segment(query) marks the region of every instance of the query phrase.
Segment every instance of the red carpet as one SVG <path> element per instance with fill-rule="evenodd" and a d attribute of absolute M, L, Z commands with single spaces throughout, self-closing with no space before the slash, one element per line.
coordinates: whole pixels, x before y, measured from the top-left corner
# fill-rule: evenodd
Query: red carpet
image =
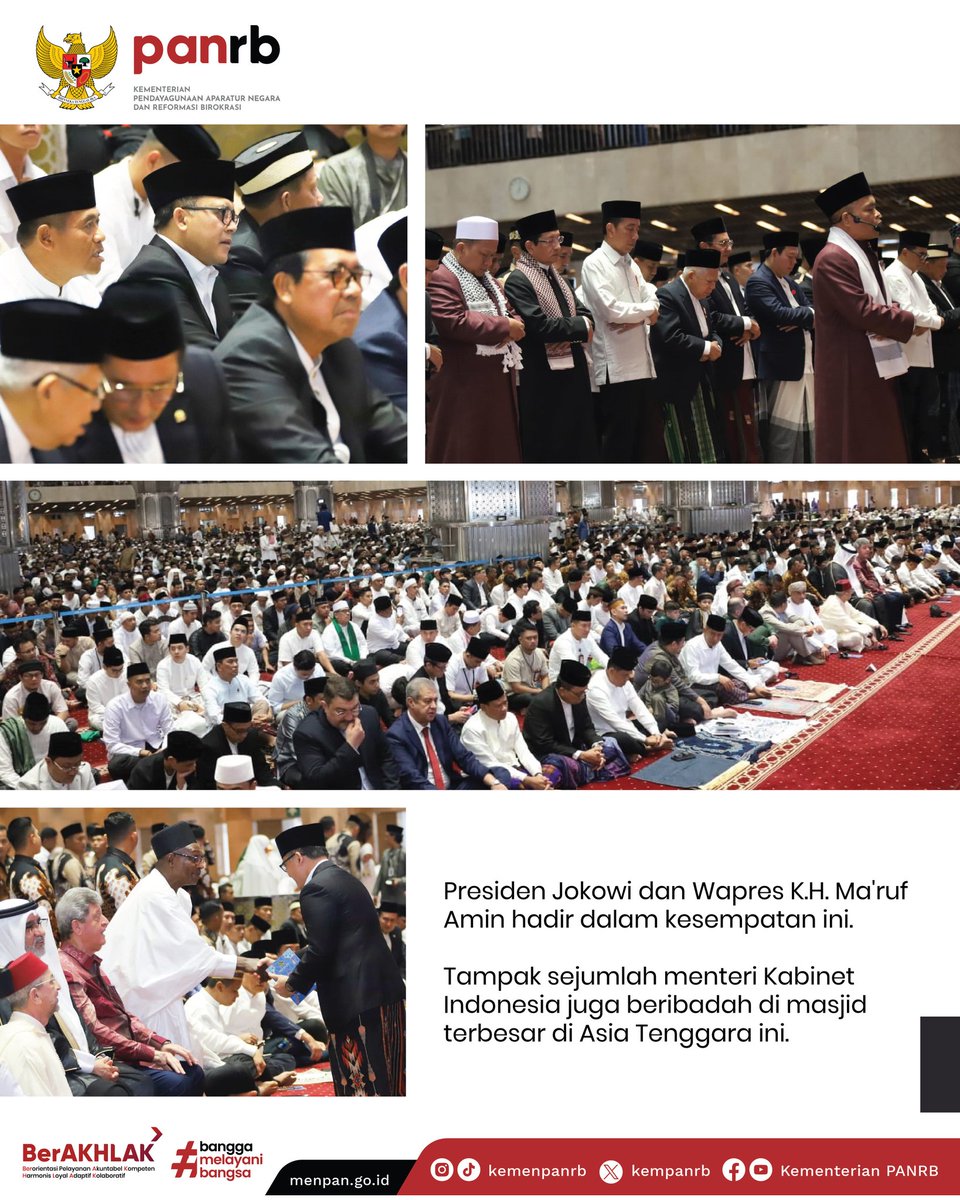
<path fill-rule="evenodd" d="M 956 749 L 960 735 L 960 707 L 951 699 L 960 657 L 960 617 L 930 618 L 927 604 L 906 611 L 915 628 L 902 643 L 890 643 L 887 653 L 869 652 L 860 659 L 841 660 L 835 655 L 822 667 L 800 668 L 799 678 L 850 684 L 849 689 L 796 738 L 768 752 L 726 785 L 732 789 L 783 789 L 954 788 L 960 785 L 960 769 Z M 629 778 L 588 786 L 598 790 L 666 789 Z M 960 597 L 944 607 L 949 613 L 960 608 Z M 876 665 L 876 673 L 866 673 L 868 664 Z"/>

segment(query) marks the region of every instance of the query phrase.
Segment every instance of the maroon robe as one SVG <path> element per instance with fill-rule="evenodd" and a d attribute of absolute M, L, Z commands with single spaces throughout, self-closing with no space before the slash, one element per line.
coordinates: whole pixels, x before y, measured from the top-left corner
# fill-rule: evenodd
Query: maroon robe
<path fill-rule="evenodd" d="M 443 264 L 433 274 L 428 287 L 433 318 L 443 356 L 442 368 L 427 384 L 427 462 L 521 462 L 515 369 L 505 373 L 501 355 L 477 355 L 476 345 L 499 345 L 509 334 L 508 318 L 473 312 L 468 309 L 457 277 Z M 516 315 L 508 305 L 509 314 Z"/>
<path fill-rule="evenodd" d="M 897 379 L 880 379 L 866 334 L 870 332 L 906 343 L 913 334 L 914 316 L 893 305 L 877 305 L 865 292 L 857 262 L 842 248 L 829 242 L 817 256 L 813 273 L 815 320 L 815 433 L 817 462 L 906 462 L 908 455 L 899 409 Z"/>

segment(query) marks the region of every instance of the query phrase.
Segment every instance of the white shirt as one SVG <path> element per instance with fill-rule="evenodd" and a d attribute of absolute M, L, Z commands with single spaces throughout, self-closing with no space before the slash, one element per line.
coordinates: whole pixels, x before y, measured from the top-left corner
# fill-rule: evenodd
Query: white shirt
<path fill-rule="evenodd" d="M 733 310 L 742 320 L 745 332 L 752 330 L 754 322 L 751 318 L 741 312 L 734 293 L 727 280 L 721 271 L 718 282 L 725 292 Z M 742 381 L 757 379 L 750 341 L 743 343 L 743 368 Z"/>
<path fill-rule="evenodd" d="M 19 224 L 19 220 L 7 195 L 8 191 L 19 183 L 42 177 L 47 173 L 27 156 L 24 165 L 24 177 L 22 181 L 17 179 L 4 153 L 0 149 L 0 243 L 11 249 L 17 247 L 16 234 Z"/>
<path fill-rule="evenodd" d="M 0 303 L 4 303 L 28 299 L 62 299 L 95 308 L 99 306 L 101 297 L 89 276 L 76 276 L 61 287 L 47 279 L 30 263 L 21 246 L 0 256 Z"/>
<path fill-rule="evenodd" d="M 1 395 L 0 397 L 0 418 L 6 438 L 10 464 L 21 465 L 31 465 L 35 462 L 30 441 L 20 428 Z"/>
<path fill-rule="evenodd" d="M 542 571 L 542 576 L 545 589 L 551 597 L 563 586 L 563 579 L 561 573 L 557 570 L 547 567 Z"/>
<path fill-rule="evenodd" d="M 86 699 L 88 710 L 88 717 L 97 721 L 98 725 L 102 723 L 103 716 L 107 703 L 115 697 L 126 694 L 128 690 L 123 668 L 118 677 L 114 678 L 109 675 L 105 669 L 101 668 L 90 677 L 86 685 Z"/>
<path fill-rule="evenodd" d="M 214 331 L 218 333 L 216 315 L 213 303 L 213 290 L 219 275 L 215 266 L 205 264 L 164 235 L 157 235 L 172 248 L 186 269 L 196 289 L 203 308 L 210 321 Z"/>
<path fill-rule="evenodd" d="M 480 710 L 469 718 L 462 727 L 461 742 L 485 767 L 501 767 L 507 769 L 513 778 L 521 779 L 528 775 L 537 775 L 541 773 L 541 764 L 529 749 L 520 730 L 516 716 L 508 711 L 503 721 L 496 721 Z"/>
<path fill-rule="evenodd" d="M 198 992 L 189 997 L 184 1006 L 184 1011 L 194 1043 L 199 1043 L 203 1051 L 203 1066 L 208 1070 L 224 1065 L 227 1055 L 244 1054 L 252 1058 L 257 1048 L 244 1040 L 238 1032 L 227 1031 L 227 1021 L 234 1006 L 224 1006 L 208 993 L 204 987 Z"/>
<path fill-rule="evenodd" d="M 165 746 L 167 734 L 173 726 L 173 717 L 166 699 L 155 692 L 150 692 L 143 703 L 134 702 L 128 690 L 127 694 L 118 696 L 108 702 L 103 714 L 103 734 L 108 756 L 118 754 L 139 755 L 148 743 L 156 750 Z"/>
<path fill-rule="evenodd" d="M 657 609 L 662 609 L 667 598 L 667 590 L 664 581 L 653 576 L 650 577 L 641 590 L 641 595 L 647 595 L 657 600 Z"/>
<path fill-rule="evenodd" d="M 599 646 L 591 634 L 579 640 L 575 638 L 572 631 L 568 628 L 556 639 L 550 652 L 548 668 L 551 684 L 557 679 L 562 661 L 568 659 L 587 665 L 593 658 L 604 668 L 608 661 L 608 656 Z"/>
<path fill-rule="evenodd" d="M 229 681 L 222 679 L 218 674 L 208 675 L 208 681 L 201 691 L 206 719 L 214 725 L 219 724 L 222 719 L 223 705 L 232 702 L 240 702 L 252 705 L 262 697 L 262 692 L 246 675 L 239 674 Z"/>
<path fill-rule="evenodd" d="M 488 679 L 488 673 L 485 663 L 481 662 L 477 667 L 473 668 L 465 666 L 462 652 L 452 655 L 445 668 L 445 676 L 448 692 L 460 695 L 473 695 L 478 685 Z"/>
<path fill-rule="evenodd" d="M 369 653 L 372 654 L 381 649 L 396 650 L 403 639 L 403 632 L 393 616 L 385 618 L 375 614 L 368 622 L 366 638 Z"/>
<path fill-rule="evenodd" d="M 496 606 L 492 606 L 482 612 L 481 621 L 481 629 L 482 633 L 498 639 L 503 642 L 507 640 L 516 618 L 511 618 L 501 622 L 500 617 L 500 609 Z"/>
<path fill-rule="evenodd" d="M 304 695 L 304 680 L 298 676 L 292 662 L 278 670 L 274 675 L 267 693 L 267 699 L 275 713 L 279 713 L 283 705 L 302 700 Z M 322 667 L 318 664 L 314 667 L 313 678 L 322 678 L 326 676 Z"/>
<path fill-rule="evenodd" d="M 763 685 L 761 676 L 747 672 L 732 658 L 719 641 L 711 648 L 707 644 L 702 634 L 687 641 L 680 655 L 680 662 L 691 683 L 703 685 L 711 685 L 716 683 L 719 677 L 721 667 L 731 676 L 739 680 L 751 689 Z"/>
<path fill-rule="evenodd" d="M 943 320 L 929 296 L 920 278 L 897 258 L 885 268 L 884 274 L 891 300 L 914 315 L 916 325 L 924 331 L 911 338 L 902 347 L 910 367 L 921 367 L 932 368 L 934 364 L 931 330 L 939 330 L 943 324 Z"/>
<path fill-rule="evenodd" d="M 38 734 L 33 734 L 25 725 L 25 731 L 36 763 L 42 761 L 47 754 L 51 734 L 55 732 L 66 732 L 66 726 L 61 718 L 50 716 Z M 13 769 L 12 755 L 9 743 L 4 736 L 0 733 L 0 783 L 11 789 L 18 788 L 20 778 Z"/>
<path fill-rule="evenodd" d="M 639 604 L 639 598 L 644 592 L 643 583 L 639 586 L 629 583 L 625 583 L 617 590 L 617 597 L 626 603 L 628 614 L 636 610 Z"/>
<path fill-rule="evenodd" d="M 591 346 L 594 380 L 597 385 L 657 377 L 649 344 L 649 317 L 660 310 L 656 289 L 644 279 L 640 269 L 629 255 L 621 255 L 605 242 L 584 260 L 581 269 L 581 290 L 584 302 L 594 316 L 595 332 Z M 610 327 L 614 324 L 630 324 L 632 328 L 617 332 Z"/>
<path fill-rule="evenodd" d="M 260 681 L 260 671 L 256 656 L 250 647 L 244 644 L 234 647 L 238 658 L 239 674 L 248 678 L 255 683 Z M 224 643 L 217 643 L 208 650 L 201 663 L 203 670 L 210 676 L 215 674 L 215 666 L 214 651 L 223 648 Z"/>
<path fill-rule="evenodd" d="M 94 279 L 101 294 L 109 284 L 115 281 L 136 257 L 142 247 L 150 242 L 154 234 L 154 212 L 148 200 L 140 198 L 135 191 L 130 174 L 132 156 L 112 164 L 94 176 L 95 195 L 100 217 L 100 226 L 106 236 L 103 246 L 103 261 L 100 272 Z"/>
<path fill-rule="evenodd" d="M 30 1015 L 22 1011 L 15 1011 L 6 1025 L 0 1027 L 0 1057 L 26 1096 L 72 1096 L 63 1067 L 46 1029 Z"/>
<path fill-rule="evenodd" d="M 2 717 L 20 716 L 26 699 L 29 694 L 22 683 L 18 683 L 6 694 L 2 707 Z M 68 710 L 62 691 L 58 685 L 46 679 L 41 679 L 39 690 L 50 702 L 52 711 L 56 713 L 64 713 Z"/>
<path fill-rule="evenodd" d="M 66 783 L 57 783 L 52 779 L 45 758 L 37 762 L 33 768 L 21 777 L 18 788 L 28 790 L 61 790 L 84 791 L 96 788 L 97 782 L 88 763 L 82 761 L 79 771 Z"/>
<path fill-rule="evenodd" d="M 156 425 L 152 422 L 146 429 L 139 431 L 128 431 L 110 421 L 111 430 L 124 463 L 161 464 L 166 462 Z"/>
<path fill-rule="evenodd" d="M 708 356 L 711 350 L 712 343 L 709 326 L 704 309 L 700 301 L 694 296 L 686 282 L 681 278 L 684 286 L 687 291 L 700 327 L 700 332 L 704 339 L 704 353 L 702 357 Z"/>
<path fill-rule="evenodd" d="M 324 652 L 321 634 L 315 629 L 311 629 L 306 638 L 301 638 L 295 628 L 283 634 L 278 644 L 278 665 L 282 665 L 292 662 L 296 654 L 306 649 L 319 657 L 320 652 Z"/>
<path fill-rule="evenodd" d="M 327 433 L 337 460 L 342 463 L 350 463 L 350 448 L 340 440 L 341 425 L 340 416 L 321 373 L 322 353 L 314 361 L 290 329 L 287 329 L 307 376 L 316 399 L 323 409 L 326 417 Z"/>
<path fill-rule="evenodd" d="M 329 657 L 347 660 L 335 626 L 336 617 L 325 628 L 321 636 L 321 643 Z M 353 624 L 353 632 L 356 639 L 359 656 L 361 660 L 367 657 L 367 640 L 358 626 Z M 345 637 L 349 637 L 345 632 Z"/>
<path fill-rule="evenodd" d="M 630 711 L 648 735 L 659 735 L 659 730 L 656 720 L 639 697 L 632 683 L 628 681 L 623 687 L 614 687 L 605 670 L 594 672 L 587 689 L 586 702 L 595 727 L 601 733 L 623 732 L 638 737 L 638 730 L 625 716 Z"/>
<path fill-rule="evenodd" d="M 182 699 L 199 699 L 199 694 L 208 683 L 209 674 L 196 656 L 188 652 L 183 662 L 179 663 L 168 655 L 158 663 L 156 677 L 158 689 L 172 705 L 177 705 Z"/>

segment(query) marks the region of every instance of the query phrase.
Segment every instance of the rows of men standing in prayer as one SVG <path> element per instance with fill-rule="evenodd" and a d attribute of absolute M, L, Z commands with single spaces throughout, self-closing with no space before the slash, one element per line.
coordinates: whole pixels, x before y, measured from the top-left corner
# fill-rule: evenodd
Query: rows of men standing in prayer
<path fill-rule="evenodd" d="M 363 884 L 329 860 L 321 825 L 294 826 L 276 837 L 282 869 L 301 892 L 298 910 L 275 934 L 257 914 L 271 911 L 270 897 L 256 897 L 258 907 L 247 928 L 257 940 L 221 939 L 191 919 L 191 900 L 207 861 L 193 823 L 155 826 L 144 877 L 115 899 L 82 884 L 63 891 L 54 909 L 47 894 L 31 899 L 18 881 L 15 897 L 0 902 L 0 1003 L 0 1095 L 270 1095 L 295 1081 L 294 1068 L 329 1064 L 336 1095 L 404 1095 L 404 985 L 390 937 Z M 29 818 L 15 818 L 9 828 L 21 851 L 39 853 L 39 835 Z M 291 950 L 295 956 L 292 974 L 271 974 L 276 958 Z M 127 838 L 128 813 L 114 813 L 106 821 Z M 44 871 L 30 854 L 17 855 L 34 866 L 29 878 L 39 879 Z M 316 1002 L 306 1003 L 315 987 Z"/>
<path fill-rule="evenodd" d="M 406 216 L 393 216 L 397 195 L 377 192 L 383 213 L 359 230 L 349 188 L 332 193 L 345 202 L 323 202 L 305 134 L 297 130 L 260 140 L 232 160 L 221 159 L 219 145 L 201 125 L 155 126 L 132 155 L 95 175 L 85 169 L 35 175 L 25 150 L 0 193 L 0 204 L 11 225 L 0 255 L 0 462 L 401 462 L 406 460 Z M 11 127 L 0 126 L 0 168 L 14 153 L 9 144 Z M 399 145 L 404 126 L 386 127 Z M 376 283 L 364 262 L 376 263 Z"/>
<path fill-rule="evenodd" d="M 951 244 L 932 245 L 929 230 L 901 231 L 897 258 L 882 270 L 876 249 L 882 216 L 864 174 L 857 172 L 814 197 L 831 224 L 827 238 L 802 238 L 798 230 L 765 233 L 760 265 L 749 252 L 736 253 L 722 217 L 714 216 L 691 228 L 692 247 L 679 255 L 677 276 L 667 283 L 661 244 L 640 237 L 641 203 L 628 199 L 602 202 L 603 243 L 581 263 L 581 286 L 557 268 L 569 259 L 572 234 L 562 232 L 555 211 L 539 211 L 518 221 L 506 240 L 495 220 L 473 215 L 457 222 L 455 246 L 444 255 L 441 236 L 427 229 L 427 460 L 431 462 L 864 462 L 927 461 L 960 455 L 960 223 L 950 229 Z M 512 253 L 506 274 L 495 276 L 507 244 Z"/>

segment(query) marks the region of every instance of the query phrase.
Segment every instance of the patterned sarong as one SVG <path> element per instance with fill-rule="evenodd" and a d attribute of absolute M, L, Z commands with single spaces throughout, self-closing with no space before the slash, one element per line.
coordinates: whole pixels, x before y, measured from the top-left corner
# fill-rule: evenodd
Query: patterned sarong
<path fill-rule="evenodd" d="M 335 1096 L 405 1096 L 405 1002 L 401 1000 L 359 1014 L 349 1028 L 330 1034 L 328 1045 L 329 1061 Z"/>

